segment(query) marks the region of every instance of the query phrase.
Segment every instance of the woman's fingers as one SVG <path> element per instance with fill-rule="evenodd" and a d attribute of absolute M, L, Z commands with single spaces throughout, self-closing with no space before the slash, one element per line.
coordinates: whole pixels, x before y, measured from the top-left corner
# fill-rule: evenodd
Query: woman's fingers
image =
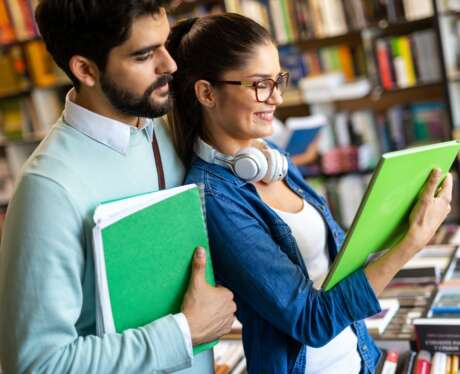
<path fill-rule="evenodd" d="M 439 169 L 433 169 L 427 182 L 423 190 L 421 197 L 421 199 L 430 199 L 434 197 L 441 177 L 441 170 Z"/>
<path fill-rule="evenodd" d="M 453 182 L 452 174 L 450 172 L 446 177 L 437 193 L 437 197 L 445 199 L 448 204 L 450 204 L 452 198 Z"/>

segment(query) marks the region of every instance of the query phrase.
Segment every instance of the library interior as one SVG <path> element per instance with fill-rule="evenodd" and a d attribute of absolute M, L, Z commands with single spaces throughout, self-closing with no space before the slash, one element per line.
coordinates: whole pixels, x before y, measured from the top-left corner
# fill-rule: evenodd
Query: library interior
<path fill-rule="evenodd" d="M 276 43 L 282 69 L 289 73 L 289 83 L 273 121 L 273 134 L 269 140 L 288 152 L 307 183 L 326 200 L 334 218 L 345 231 L 350 230 L 383 154 L 446 141 L 460 140 L 460 0 L 175 0 L 167 9 L 170 27 L 184 19 L 228 12 L 237 13 L 250 18 L 268 29 Z M 451 211 L 428 245 L 406 264 L 378 297 L 382 312 L 364 320 L 368 330 L 382 353 L 376 373 L 429 373 L 423 365 L 430 367 L 431 373 L 460 373 L 460 164 L 457 157 L 452 166 L 453 188 Z M 4 222 L 17 180 L 26 161 L 51 130 L 62 114 L 66 96 L 73 83 L 56 64 L 48 52 L 35 21 L 34 10 L 40 0 L 0 0 L 0 226 Z M 247 363 L 242 342 L 242 324 L 236 319 L 229 334 L 223 336 L 213 348 L 215 372 L 219 374 L 247 374 Z"/>

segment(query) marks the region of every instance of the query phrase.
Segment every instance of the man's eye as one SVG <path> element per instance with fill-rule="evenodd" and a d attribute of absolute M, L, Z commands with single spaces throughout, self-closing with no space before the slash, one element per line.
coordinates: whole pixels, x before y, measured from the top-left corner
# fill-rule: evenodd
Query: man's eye
<path fill-rule="evenodd" d="M 151 52 L 147 53 L 142 55 L 136 56 L 136 61 L 145 61 L 151 57 L 152 57 L 153 53 Z"/>

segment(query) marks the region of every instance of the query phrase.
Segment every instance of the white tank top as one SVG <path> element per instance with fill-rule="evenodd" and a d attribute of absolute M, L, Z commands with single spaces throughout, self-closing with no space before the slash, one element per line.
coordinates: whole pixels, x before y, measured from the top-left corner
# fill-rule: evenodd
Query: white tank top
<path fill-rule="evenodd" d="M 315 208 L 305 201 L 302 210 L 296 213 L 291 213 L 282 211 L 272 208 L 283 220 L 290 227 L 302 256 L 310 278 L 313 282 L 315 288 L 319 288 L 326 276 L 329 268 L 329 258 L 327 253 L 326 234 L 326 227 L 322 217 Z M 312 374 L 334 374 L 338 373 L 349 374 L 359 374 L 361 367 L 361 360 L 357 348 L 357 337 L 349 326 L 327 344 L 325 346 L 318 348 L 307 346 L 307 359 L 305 373 Z"/>

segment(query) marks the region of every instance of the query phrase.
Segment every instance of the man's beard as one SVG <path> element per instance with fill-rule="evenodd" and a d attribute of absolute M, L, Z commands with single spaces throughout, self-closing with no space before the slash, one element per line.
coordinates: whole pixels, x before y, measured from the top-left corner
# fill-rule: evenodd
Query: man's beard
<path fill-rule="evenodd" d="M 113 107 L 123 114 L 140 117 L 153 118 L 160 117 L 166 114 L 171 108 L 171 98 L 168 94 L 168 99 L 165 103 L 159 104 L 153 101 L 150 96 L 155 89 L 169 83 L 172 79 L 172 75 L 163 75 L 156 81 L 147 88 L 142 96 L 137 95 L 120 87 L 111 79 L 106 74 L 102 74 L 100 81 L 101 87 L 104 93 Z"/>

